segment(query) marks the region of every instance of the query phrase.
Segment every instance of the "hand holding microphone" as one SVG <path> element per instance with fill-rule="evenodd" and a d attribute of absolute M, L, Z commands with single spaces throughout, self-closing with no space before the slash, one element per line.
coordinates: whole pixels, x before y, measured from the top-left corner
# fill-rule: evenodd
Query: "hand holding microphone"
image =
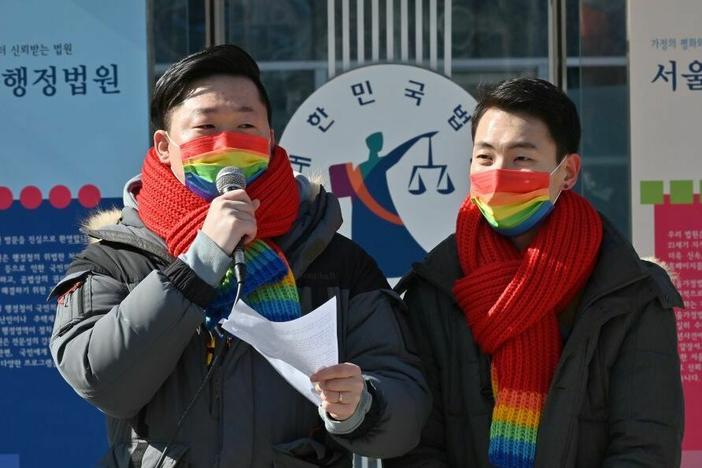
<path fill-rule="evenodd" d="M 244 243 L 255 238 L 257 231 L 255 212 L 260 205 L 260 200 L 251 200 L 245 191 L 246 181 L 242 171 L 235 167 L 226 167 L 218 173 L 216 181 L 217 190 L 222 194 L 211 202 L 202 230 L 212 240 L 225 252 L 232 253 L 235 260 L 234 268 L 238 283 L 242 282 L 245 269 L 243 250 Z"/>

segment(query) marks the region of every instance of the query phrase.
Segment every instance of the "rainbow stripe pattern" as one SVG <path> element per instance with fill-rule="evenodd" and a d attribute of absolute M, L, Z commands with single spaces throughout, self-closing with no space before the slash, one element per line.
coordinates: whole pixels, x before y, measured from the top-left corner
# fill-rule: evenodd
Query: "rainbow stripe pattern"
<path fill-rule="evenodd" d="M 495 369 L 493 365 L 492 372 L 492 381 L 496 402 L 494 407 L 490 432 L 489 457 L 490 463 L 497 467 L 529 468 L 534 466 L 537 435 L 541 416 L 541 412 L 545 402 L 546 394 L 532 391 L 498 388 Z"/>
<path fill-rule="evenodd" d="M 272 321 L 286 321 L 301 317 L 301 312 L 297 287 L 293 274 L 284 255 L 274 243 L 270 245 L 264 241 L 258 240 L 248 246 L 245 253 L 248 271 L 251 278 L 250 284 L 245 286 L 242 293 L 245 301 L 255 310 L 265 317 Z M 258 277 L 263 279 L 269 277 L 268 281 L 257 282 Z"/>
<path fill-rule="evenodd" d="M 471 200 L 479 209 L 488 223 L 498 232 L 507 236 L 516 236 L 528 231 L 534 227 L 551 212 L 554 206 L 550 199 L 549 189 L 550 177 L 549 172 L 540 172 L 498 169 L 471 174 Z"/>
<path fill-rule="evenodd" d="M 260 136 L 233 132 L 222 132 L 217 134 L 204 136 L 188 142 L 180 146 L 186 187 L 201 197 L 209 201 L 219 195 L 215 184 L 217 175 L 222 168 L 232 166 L 239 168 L 246 178 L 247 186 L 251 183 L 267 169 L 270 157 L 268 140 Z"/>
<path fill-rule="evenodd" d="M 251 307 L 263 316 L 272 321 L 279 322 L 292 320 L 301 317 L 301 311 L 297 288 L 294 276 L 284 255 L 276 245 L 263 240 L 257 239 L 246 246 L 245 253 L 245 259 L 247 267 L 247 277 L 242 290 L 242 298 Z M 205 325 L 211 329 L 223 318 L 229 314 L 236 295 L 236 285 L 233 271 L 230 267 L 218 289 L 218 295 L 206 310 Z"/>

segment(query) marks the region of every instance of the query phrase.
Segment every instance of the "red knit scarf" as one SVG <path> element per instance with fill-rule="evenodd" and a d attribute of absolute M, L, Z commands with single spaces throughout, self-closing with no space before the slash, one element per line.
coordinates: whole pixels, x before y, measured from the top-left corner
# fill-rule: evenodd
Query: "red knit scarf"
<path fill-rule="evenodd" d="M 187 189 L 174 175 L 168 165 L 161 162 L 152 147 L 145 158 L 142 170 L 142 186 L 137 196 L 140 217 L 148 228 L 164 239 L 171 254 L 177 256 L 186 251 L 194 240 L 198 230 L 203 225 L 210 203 Z M 284 234 L 288 231 L 297 217 L 299 206 L 299 193 L 286 152 L 281 147 L 276 147 L 267 170 L 254 181 L 246 190 L 251 199 L 259 199 L 262 205 L 256 210 L 257 238 L 266 239 Z"/>
<path fill-rule="evenodd" d="M 492 374 L 496 400 L 491 431 L 490 459 L 492 463 L 514 456 L 508 463 L 513 466 L 529 466 L 528 462 L 523 465 L 517 460 L 533 459 L 533 450 L 543 405 L 562 350 L 562 341 L 559 331 L 557 316 L 584 286 L 594 267 L 602 237 L 601 218 L 586 200 L 572 192 L 563 192 L 553 211 L 538 229 L 535 239 L 523 252 L 518 251 L 509 239 L 495 232 L 483 218 L 479 210 L 467 197 L 460 208 L 457 223 L 456 238 L 460 263 L 465 276 L 455 282 L 453 291 L 481 351 L 492 356 Z M 533 447 L 525 447 L 531 439 Z"/>

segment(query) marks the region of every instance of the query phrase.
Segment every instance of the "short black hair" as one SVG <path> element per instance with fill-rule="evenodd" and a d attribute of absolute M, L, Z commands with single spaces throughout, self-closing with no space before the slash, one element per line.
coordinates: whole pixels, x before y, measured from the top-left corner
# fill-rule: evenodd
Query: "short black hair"
<path fill-rule="evenodd" d="M 580 143 L 581 133 L 580 120 L 574 103 L 562 90 L 545 80 L 533 78 L 516 78 L 497 83 L 480 89 L 479 99 L 472 116 L 471 130 L 473 140 L 480 120 L 485 112 L 490 108 L 494 108 L 513 113 L 522 113 L 539 119 L 546 125 L 557 147 L 557 162 L 561 161 L 565 155 L 577 152 Z"/>
<path fill-rule="evenodd" d="M 241 48 L 232 44 L 224 44 L 211 47 L 190 55 L 171 65 L 156 83 L 150 107 L 151 120 L 155 129 L 165 129 L 168 125 L 168 112 L 186 99 L 191 90 L 191 85 L 196 81 L 216 75 L 222 75 L 241 76 L 249 79 L 257 86 L 262 103 L 266 106 L 268 122 L 270 126 L 272 109 L 268 96 L 261 80 L 259 67 L 251 56 Z"/>

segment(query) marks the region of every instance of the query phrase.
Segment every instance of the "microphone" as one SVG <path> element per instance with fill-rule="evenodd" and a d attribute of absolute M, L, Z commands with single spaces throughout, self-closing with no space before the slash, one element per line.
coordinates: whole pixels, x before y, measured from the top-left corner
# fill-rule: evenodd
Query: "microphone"
<path fill-rule="evenodd" d="M 238 167 L 228 166 L 220 170 L 217 175 L 215 184 L 219 194 L 223 194 L 233 190 L 246 189 L 246 179 L 244 174 Z M 243 284 L 246 274 L 246 268 L 244 250 L 244 239 L 242 238 L 233 251 L 234 267 L 234 272 L 236 280 L 239 285 Z"/>

